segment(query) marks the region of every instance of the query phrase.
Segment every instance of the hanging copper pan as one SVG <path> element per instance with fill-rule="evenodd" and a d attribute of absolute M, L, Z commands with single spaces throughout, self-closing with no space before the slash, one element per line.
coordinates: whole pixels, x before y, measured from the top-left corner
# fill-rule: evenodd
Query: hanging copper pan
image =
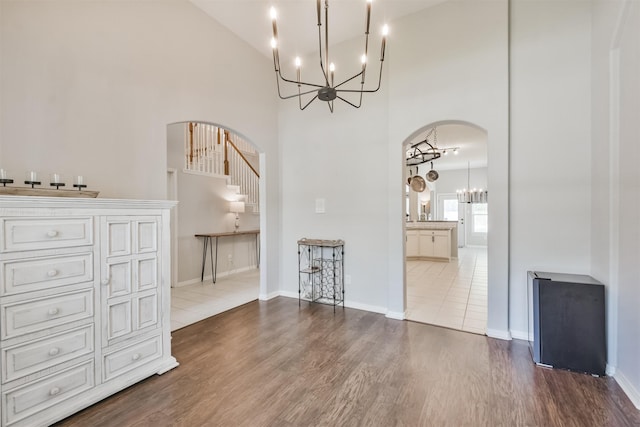
<path fill-rule="evenodd" d="M 419 174 L 418 167 L 416 171 L 417 174 L 411 178 L 410 185 L 411 189 L 414 191 L 418 192 L 422 192 L 424 191 L 426 187 L 426 183 L 424 179 Z"/>

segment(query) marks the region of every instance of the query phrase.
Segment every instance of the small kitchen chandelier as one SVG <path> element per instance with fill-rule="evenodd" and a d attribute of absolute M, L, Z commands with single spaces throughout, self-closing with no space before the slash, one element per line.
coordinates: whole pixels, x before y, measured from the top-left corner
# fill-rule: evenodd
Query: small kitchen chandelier
<path fill-rule="evenodd" d="M 303 110 L 315 100 L 319 99 L 326 102 L 331 112 L 333 112 L 333 101 L 337 98 L 356 108 L 361 106 L 363 93 L 373 93 L 380 89 L 388 28 L 386 24 L 383 28 L 380 56 L 380 67 L 378 83 L 376 89 L 364 89 L 367 68 L 371 6 L 372 0 L 367 0 L 366 6 L 365 46 L 364 53 L 361 57 L 361 71 L 341 82 L 335 84 L 335 64 L 329 60 L 328 0 L 324 0 L 324 23 L 322 21 L 322 0 L 317 0 L 317 18 L 320 65 L 324 80 L 318 84 L 301 81 L 301 61 L 299 57 L 295 58 L 296 76 L 295 80 L 289 79 L 283 76 L 279 62 L 278 35 L 276 20 L 276 10 L 272 6 L 271 13 L 273 36 L 271 43 L 273 54 L 274 68 L 276 75 L 278 94 L 281 99 L 299 98 L 299 110 Z M 297 85 L 297 94 L 283 95 L 280 88 L 280 80 Z M 343 89 L 344 85 L 360 76 L 360 89 Z M 342 97 L 340 93 L 354 93 L 360 96 L 357 104 Z M 303 105 L 302 96 L 315 93 L 310 100 Z M 322 29 L 324 24 L 324 46 L 323 44 Z"/>
<path fill-rule="evenodd" d="M 468 171 L 467 188 L 460 190 L 456 191 L 459 204 L 460 203 L 465 203 L 469 204 L 474 203 L 488 203 L 488 191 L 482 189 L 470 188 L 470 162 L 468 162 Z"/>

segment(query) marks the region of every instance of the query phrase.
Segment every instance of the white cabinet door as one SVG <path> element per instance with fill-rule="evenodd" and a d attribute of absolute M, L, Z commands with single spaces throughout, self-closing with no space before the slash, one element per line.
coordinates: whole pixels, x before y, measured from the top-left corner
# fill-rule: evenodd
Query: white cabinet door
<path fill-rule="evenodd" d="M 419 256 L 419 245 L 418 230 L 406 230 L 406 257 L 415 257 Z"/>
<path fill-rule="evenodd" d="M 119 217 L 103 217 L 101 221 L 102 235 L 107 237 L 102 243 L 102 254 L 103 276 L 101 282 L 102 291 L 103 345 L 108 346 L 118 339 L 124 339 L 141 331 L 154 329 L 160 326 L 160 307 L 158 290 L 159 286 L 160 266 L 157 254 L 159 238 L 159 217 Z"/>
<path fill-rule="evenodd" d="M 434 249 L 433 234 L 431 231 L 421 230 L 419 236 L 420 256 L 425 257 L 434 257 Z"/>
<path fill-rule="evenodd" d="M 438 234 L 434 236 L 434 244 L 433 249 L 434 253 L 433 256 L 440 258 L 450 258 L 450 237 L 446 234 Z"/>

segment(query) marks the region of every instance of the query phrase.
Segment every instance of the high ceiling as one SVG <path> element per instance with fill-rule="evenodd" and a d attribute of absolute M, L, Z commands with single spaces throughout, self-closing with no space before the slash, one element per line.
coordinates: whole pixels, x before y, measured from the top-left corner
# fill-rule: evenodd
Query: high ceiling
<path fill-rule="evenodd" d="M 269 11 L 272 5 L 276 8 L 281 54 L 291 58 L 317 52 L 318 47 L 317 18 L 316 1 L 309 0 L 189 0 L 195 5 L 268 58 L 272 57 L 270 42 L 272 31 Z M 458 155 L 449 154 L 433 162 L 437 170 L 466 169 L 469 161 L 472 168 L 487 166 L 487 138 L 486 133 L 474 127 L 458 124 L 438 125 L 438 147 L 459 147 Z M 349 39 L 364 35 L 366 0 L 329 0 L 330 44 L 336 44 Z M 373 0 L 371 16 L 371 33 L 377 38 L 383 24 L 390 24 L 389 43 L 393 43 L 393 20 L 433 6 L 447 0 Z M 425 139 L 428 128 L 413 139 L 412 144 Z M 426 171 L 429 164 L 420 167 Z"/>
<path fill-rule="evenodd" d="M 264 55 L 271 58 L 272 52 L 270 45 L 271 31 L 270 9 L 273 5 L 278 13 L 278 35 L 290 53 L 286 56 L 303 56 L 317 49 L 318 43 L 316 1 L 309 0 L 189 0 L 194 4 L 252 46 Z M 335 44 L 364 34 L 366 4 L 365 0 L 329 0 L 329 11 L 330 44 Z M 371 16 L 371 33 L 379 33 L 383 24 L 442 2 L 445 0 L 373 0 Z M 393 38 L 393 27 L 388 37 Z"/>

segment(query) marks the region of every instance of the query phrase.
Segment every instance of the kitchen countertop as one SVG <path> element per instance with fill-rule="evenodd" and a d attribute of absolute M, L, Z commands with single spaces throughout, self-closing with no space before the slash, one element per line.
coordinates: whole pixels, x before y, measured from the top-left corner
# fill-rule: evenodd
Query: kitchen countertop
<path fill-rule="evenodd" d="M 406 229 L 427 229 L 434 230 L 432 229 L 445 230 L 451 230 L 457 228 L 457 222 L 431 221 L 425 221 L 421 222 L 410 222 L 406 223 Z"/>

